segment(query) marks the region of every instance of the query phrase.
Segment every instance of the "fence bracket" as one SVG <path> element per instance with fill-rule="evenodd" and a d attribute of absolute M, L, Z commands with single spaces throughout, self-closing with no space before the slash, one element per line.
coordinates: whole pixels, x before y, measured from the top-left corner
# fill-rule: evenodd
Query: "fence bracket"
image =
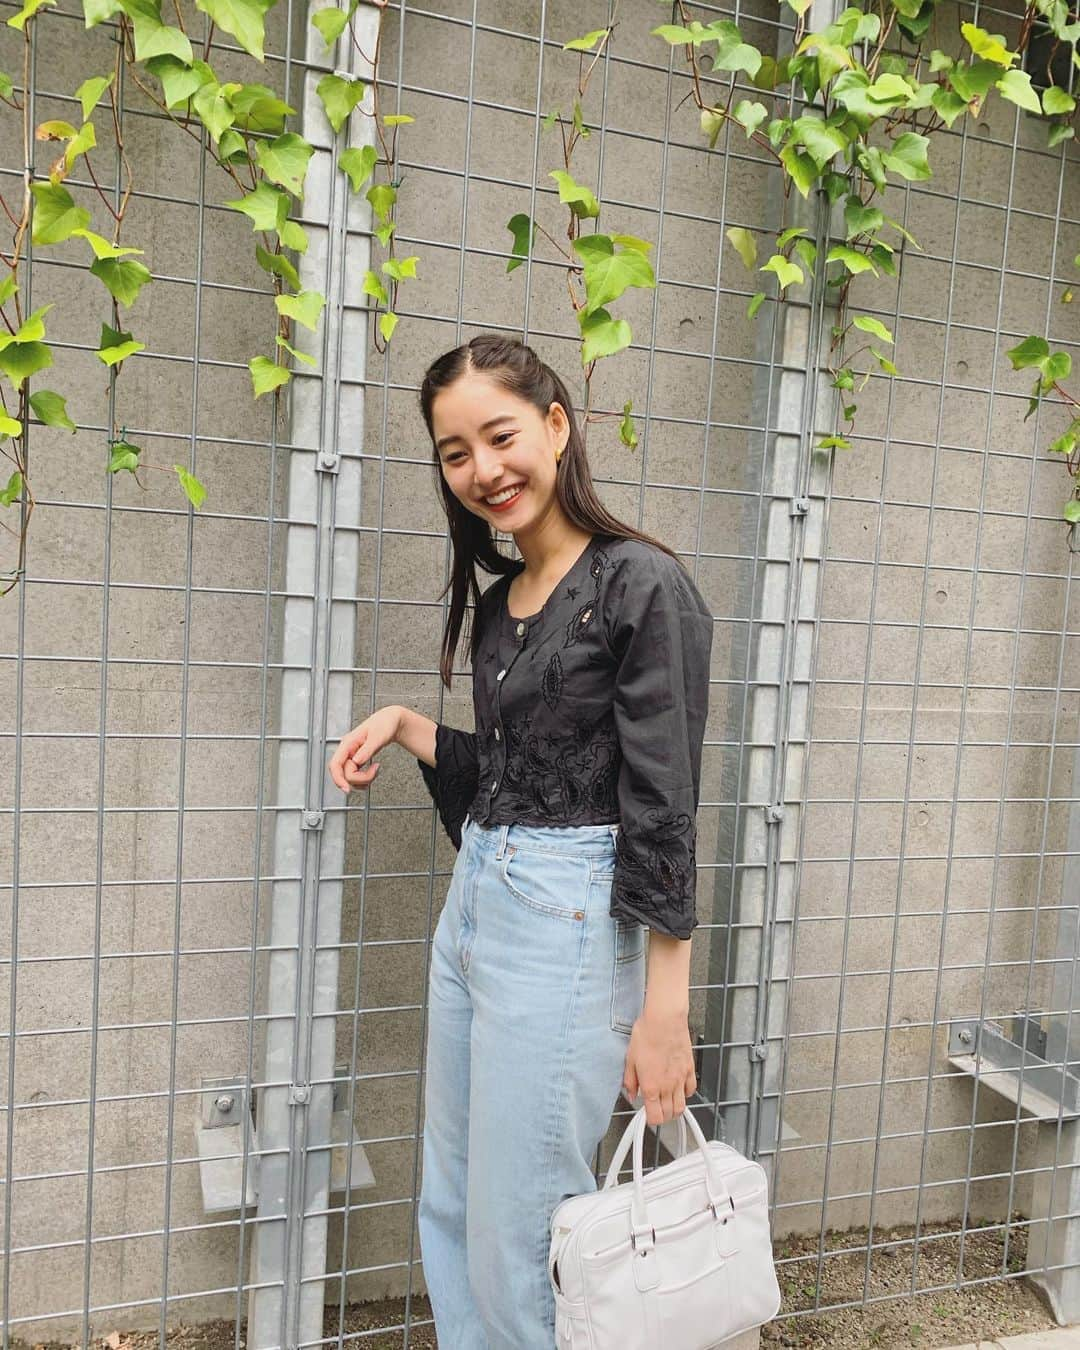
<path fill-rule="evenodd" d="M 1021 1040 L 1012 1039 L 998 1024 L 988 1020 L 957 1020 L 949 1023 L 949 1064 L 976 1079 L 983 1086 L 1020 1106 L 1021 1113 L 1035 1120 L 1080 1119 L 1080 1079 L 1067 1072 L 1061 1064 L 1049 1063 L 1029 1048 L 1038 1041 L 1029 1015 L 1021 1014 L 1013 1023 Z"/>
<path fill-rule="evenodd" d="M 258 1148 L 251 1113 L 251 1101 L 249 1088 L 244 1078 L 205 1078 L 201 1079 L 200 1113 L 195 1126 L 195 1131 L 203 1209 L 206 1214 L 230 1212 L 254 1205 L 257 1195 Z"/>

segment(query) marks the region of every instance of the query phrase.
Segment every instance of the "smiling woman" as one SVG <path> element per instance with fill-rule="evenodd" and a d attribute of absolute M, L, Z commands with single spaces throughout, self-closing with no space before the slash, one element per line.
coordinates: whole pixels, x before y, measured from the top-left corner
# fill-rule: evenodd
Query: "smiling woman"
<path fill-rule="evenodd" d="M 344 791 L 374 782 L 377 752 L 394 740 L 415 756 L 458 856 L 432 945 L 420 1230 L 424 1270 L 440 1344 L 546 1350 L 554 1343 L 554 1297 L 547 1269 L 550 1216 L 561 1198 L 596 1189 L 591 1161 L 622 1090 L 631 1101 L 641 1092 L 651 1125 L 680 1115 L 697 1084 L 688 1025 L 690 939 L 696 923 L 696 822 L 714 621 L 702 596 L 670 548 L 610 516 L 597 497 L 569 397 L 560 378 L 522 342 L 484 333 L 433 362 L 422 383 L 421 402 L 453 546 L 450 608 L 440 668 L 448 687 L 467 602 L 474 604 L 470 644 L 475 731 L 453 729 L 402 706 L 381 709 L 343 738 L 330 767 Z M 499 551 L 495 532 L 511 532 L 520 559 Z M 498 578 L 481 592 L 476 566 Z"/>

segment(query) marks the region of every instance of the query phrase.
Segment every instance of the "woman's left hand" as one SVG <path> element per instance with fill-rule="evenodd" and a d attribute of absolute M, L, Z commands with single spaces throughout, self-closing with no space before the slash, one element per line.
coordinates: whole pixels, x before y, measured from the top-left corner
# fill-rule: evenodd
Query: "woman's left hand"
<path fill-rule="evenodd" d="M 695 1092 L 697 1086 L 693 1052 L 686 1013 L 671 1014 L 647 1010 L 634 1022 L 623 1076 L 623 1089 L 631 1103 L 641 1093 L 644 1099 L 647 1123 L 654 1126 L 675 1118 L 686 1109 L 686 1099 Z"/>

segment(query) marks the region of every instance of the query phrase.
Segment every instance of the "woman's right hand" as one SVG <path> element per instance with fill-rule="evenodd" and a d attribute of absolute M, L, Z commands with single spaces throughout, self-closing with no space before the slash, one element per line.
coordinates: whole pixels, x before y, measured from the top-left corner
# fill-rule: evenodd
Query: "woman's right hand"
<path fill-rule="evenodd" d="M 379 764 L 373 761 L 376 754 L 396 739 L 404 709 L 399 705 L 390 705 L 378 710 L 347 733 L 341 740 L 329 764 L 329 770 L 334 783 L 347 794 L 353 787 L 368 788 L 377 776 Z"/>

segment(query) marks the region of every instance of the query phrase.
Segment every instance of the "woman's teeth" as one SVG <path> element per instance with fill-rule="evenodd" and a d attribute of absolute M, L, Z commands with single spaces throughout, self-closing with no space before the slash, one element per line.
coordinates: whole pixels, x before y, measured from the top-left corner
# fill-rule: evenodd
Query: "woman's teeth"
<path fill-rule="evenodd" d="M 492 496 L 484 499 L 487 504 L 491 506 L 497 506 L 507 503 L 518 495 L 522 489 L 522 484 Z"/>

